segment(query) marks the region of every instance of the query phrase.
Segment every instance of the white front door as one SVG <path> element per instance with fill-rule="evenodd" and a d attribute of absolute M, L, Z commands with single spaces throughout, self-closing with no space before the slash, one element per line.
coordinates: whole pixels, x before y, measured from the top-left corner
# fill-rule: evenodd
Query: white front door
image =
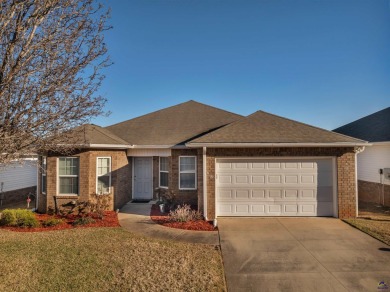
<path fill-rule="evenodd" d="M 152 161 L 152 157 L 134 157 L 134 188 L 133 199 L 152 199 L 153 195 L 153 186 L 152 165 L 153 165 Z"/>

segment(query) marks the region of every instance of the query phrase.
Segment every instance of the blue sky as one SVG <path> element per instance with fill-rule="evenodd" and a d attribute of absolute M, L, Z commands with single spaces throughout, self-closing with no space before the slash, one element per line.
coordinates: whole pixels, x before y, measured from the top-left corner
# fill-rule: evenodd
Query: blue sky
<path fill-rule="evenodd" d="M 388 0 L 259 0 L 255 1 L 189 0 L 123 0 L 119 1 L 107 1 L 113 11 L 110 23 L 114 26 L 106 35 L 106 40 L 113 65 L 105 70 L 106 77 L 100 91 L 108 100 L 107 109 L 113 113 L 107 118 L 98 118 L 92 121 L 102 126 L 109 125 L 192 99 L 204 103 L 244 115 L 262 110 L 327 129 L 332 129 L 390 105 L 390 6 Z"/>

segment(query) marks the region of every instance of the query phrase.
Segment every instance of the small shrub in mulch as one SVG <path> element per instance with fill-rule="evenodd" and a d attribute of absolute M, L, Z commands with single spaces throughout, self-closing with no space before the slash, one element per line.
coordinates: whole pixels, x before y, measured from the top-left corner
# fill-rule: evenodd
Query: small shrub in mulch
<path fill-rule="evenodd" d="M 3 209 L 1 216 L 0 225 L 10 227 L 32 228 L 35 227 L 39 226 L 39 223 L 35 216 L 35 214 L 31 211 L 23 209 L 5 209 L 4 211 Z"/>
<path fill-rule="evenodd" d="M 47 227 L 57 226 L 58 225 L 64 222 L 64 220 L 59 218 L 55 218 L 53 217 L 51 218 L 47 218 L 49 219 L 44 220 L 41 222 L 42 226 Z"/>
<path fill-rule="evenodd" d="M 180 229 L 200 231 L 213 231 L 217 230 L 211 223 L 206 221 L 202 219 L 197 219 L 186 221 L 188 222 L 182 221 L 183 222 L 177 221 L 173 221 L 171 217 L 167 214 L 160 212 L 158 205 L 153 205 L 151 209 L 150 215 L 152 220 L 153 221 L 158 224 L 168 227 Z M 182 213 L 183 210 L 179 211 Z M 197 217 L 198 215 L 200 213 L 197 213 Z"/>
<path fill-rule="evenodd" d="M 102 219 L 100 214 L 91 214 L 88 216 L 82 216 L 70 214 L 66 216 L 63 216 L 32 213 L 30 210 L 30 212 L 38 222 L 38 226 L 27 228 L 21 228 L 18 226 L 1 226 L 0 228 L 9 230 L 13 231 L 24 232 L 35 232 L 48 231 L 68 229 L 74 228 L 97 227 L 116 227 L 120 226 L 118 220 L 117 213 L 114 211 L 104 211 L 104 215 Z M 80 218 L 90 218 L 88 219 L 84 219 L 80 220 Z M 78 221 L 78 223 L 74 224 L 75 221 Z M 78 224 L 81 220 L 82 224 Z"/>
<path fill-rule="evenodd" d="M 79 217 L 81 218 L 77 218 L 75 221 L 74 220 L 72 224 L 75 225 L 86 225 L 91 224 L 96 222 L 96 220 L 90 217 Z"/>
<path fill-rule="evenodd" d="M 171 211 L 170 212 L 168 216 L 169 216 L 170 221 L 175 222 L 186 222 L 193 221 L 202 220 L 203 218 L 202 214 L 199 211 L 191 209 L 191 206 L 186 204 L 182 204 L 184 205 L 179 205 L 175 210 Z"/>

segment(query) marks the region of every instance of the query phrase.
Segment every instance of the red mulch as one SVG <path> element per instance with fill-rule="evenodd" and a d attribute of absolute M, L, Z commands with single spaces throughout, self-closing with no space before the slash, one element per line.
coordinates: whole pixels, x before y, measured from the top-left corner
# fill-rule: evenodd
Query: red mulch
<path fill-rule="evenodd" d="M 41 227 L 33 228 L 10 227 L 6 226 L 1 226 L 0 228 L 20 232 L 37 232 L 59 230 L 75 228 L 96 227 L 116 227 L 120 226 L 118 220 L 117 213 L 114 211 L 105 211 L 104 214 L 105 214 L 103 219 L 100 219 L 96 216 L 92 215 L 92 218 L 96 220 L 95 223 L 92 223 L 84 225 L 77 225 L 75 226 L 71 224 L 77 219 L 81 217 L 74 215 L 69 215 L 64 218 L 60 216 L 55 215 L 39 214 L 35 214 L 40 223 L 50 218 L 63 219 L 63 222 L 55 226 L 45 227 L 41 225 Z"/>
<path fill-rule="evenodd" d="M 153 205 L 151 209 L 150 216 L 153 221 L 158 224 L 162 225 L 166 227 L 181 229 L 189 230 L 202 231 L 214 231 L 218 228 L 214 228 L 213 224 L 204 220 L 200 220 L 185 222 L 170 222 L 168 214 L 164 213 L 160 213 L 159 206 L 155 205 Z"/>

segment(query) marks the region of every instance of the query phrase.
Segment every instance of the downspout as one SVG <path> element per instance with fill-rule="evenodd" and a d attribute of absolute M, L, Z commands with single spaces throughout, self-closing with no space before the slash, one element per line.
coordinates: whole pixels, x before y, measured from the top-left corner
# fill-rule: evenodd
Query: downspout
<path fill-rule="evenodd" d="M 205 147 L 203 147 L 203 213 L 206 221 L 208 221 L 207 210 L 207 154 L 206 156 L 207 148 Z"/>
<path fill-rule="evenodd" d="M 358 217 L 358 182 L 357 165 L 357 155 L 365 150 L 365 147 L 363 146 L 359 146 L 361 147 L 356 147 L 354 148 L 355 156 L 354 161 L 355 159 L 355 187 L 356 209 L 356 217 Z"/>
<path fill-rule="evenodd" d="M 36 188 L 35 205 L 35 211 L 39 210 L 38 209 L 39 192 L 39 171 L 40 159 L 42 159 L 42 156 L 38 156 L 38 159 L 36 167 L 37 169 L 37 175 L 36 179 L 37 178 Z"/>
<path fill-rule="evenodd" d="M 358 152 L 356 150 L 355 155 L 355 197 L 356 203 L 355 201 L 356 207 L 356 217 L 358 217 L 358 183 L 357 166 L 357 156 Z"/>

